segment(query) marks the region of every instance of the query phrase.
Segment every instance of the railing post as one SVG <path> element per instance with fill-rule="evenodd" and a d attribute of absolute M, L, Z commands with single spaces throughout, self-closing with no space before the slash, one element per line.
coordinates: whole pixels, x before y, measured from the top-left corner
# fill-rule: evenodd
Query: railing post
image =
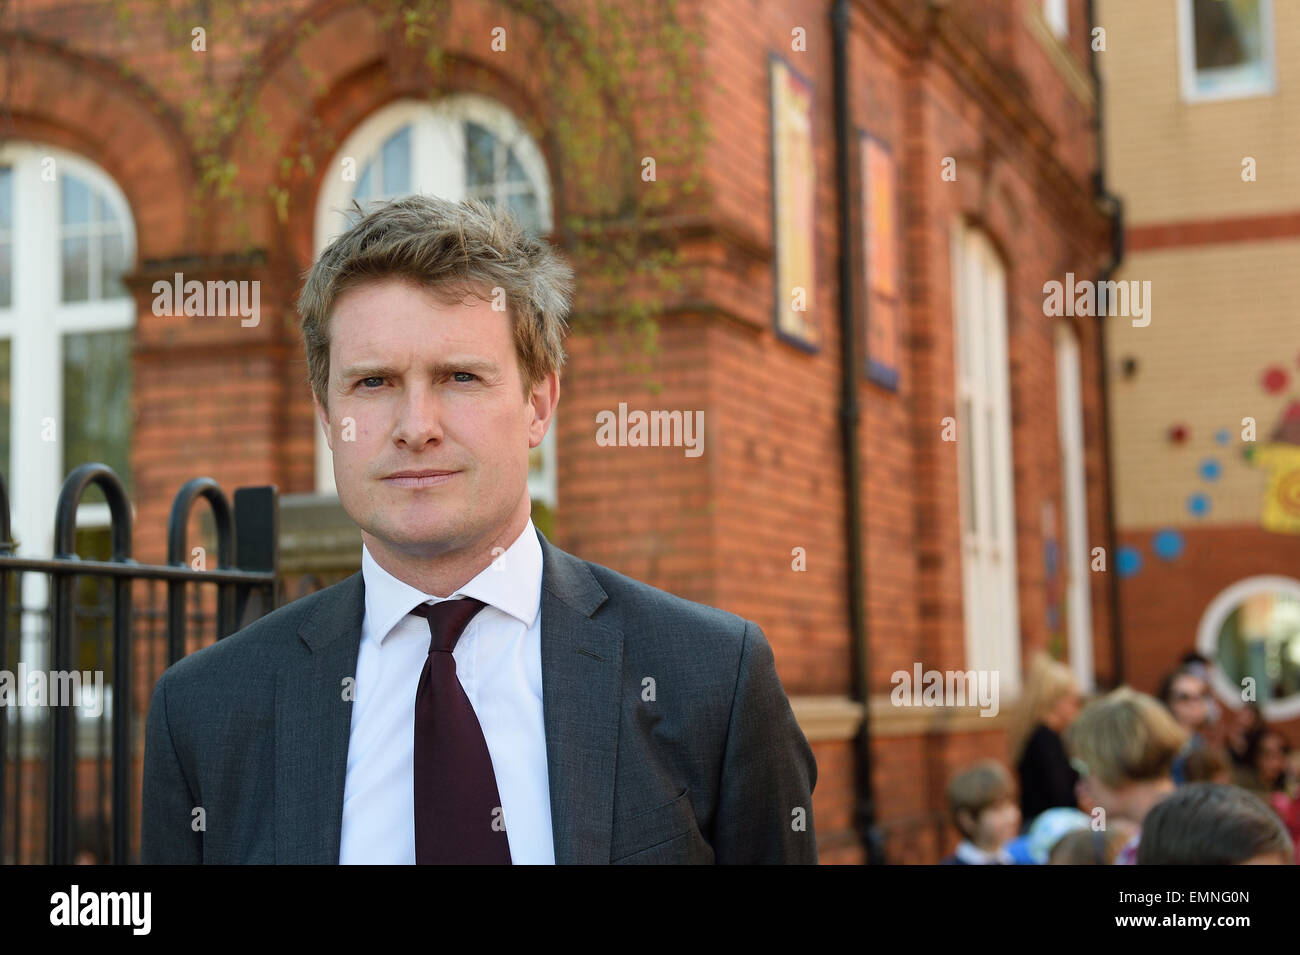
<path fill-rule="evenodd" d="M 194 500 L 200 496 L 206 497 L 212 509 L 218 539 L 217 559 L 219 568 L 229 569 L 238 534 L 232 522 L 230 503 L 216 481 L 208 477 L 199 477 L 186 482 L 175 496 L 168 523 L 168 564 L 174 566 L 186 567 L 188 555 L 186 535 L 190 513 Z M 184 656 L 186 627 L 184 601 L 186 582 L 182 580 L 168 581 L 168 623 L 167 628 L 168 666 L 172 665 Z M 222 583 L 218 589 L 218 609 L 217 628 L 218 638 L 225 635 L 230 623 L 227 593 L 229 586 Z"/>
<path fill-rule="evenodd" d="M 121 579 L 114 587 L 115 631 L 113 635 L 113 753 L 112 810 L 114 821 L 114 862 L 125 862 L 126 830 L 129 808 L 128 767 L 131 635 L 129 579 Z M 92 482 L 99 485 L 109 504 L 113 562 L 131 563 L 131 511 L 122 483 L 109 466 L 102 463 L 87 463 L 76 468 L 63 483 L 56 508 L 54 547 L 56 560 L 79 561 L 75 548 L 76 512 L 85 490 Z M 65 865 L 73 862 L 72 836 L 75 831 L 75 709 L 57 704 L 50 706 L 53 729 L 51 749 L 48 847 L 49 863 Z M 53 585 L 51 612 L 52 621 L 50 683 L 52 688 L 60 675 L 73 671 L 73 598 L 75 574 L 59 574 Z"/>
<path fill-rule="evenodd" d="M 277 597 L 275 579 L 278 574 L 278 557 L 279 521 L 278 492 L 275 484 L 235 489 L 234 498 L 236 537 L 236 565 L 242 570 L 270 573 L 274 575 L 270 584 L 265 587 L 266 597 L 258 617 L 276 608 Z M 243 624 L 254 586 L 240 586 L 237 592 L 236 619 Z"/>

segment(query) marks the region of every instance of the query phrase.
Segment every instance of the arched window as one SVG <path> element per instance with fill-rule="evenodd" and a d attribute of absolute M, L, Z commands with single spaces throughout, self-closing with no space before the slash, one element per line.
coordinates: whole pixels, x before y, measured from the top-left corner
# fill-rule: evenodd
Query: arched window
<path fill-rule="evenodd" d="M 60 150 L 33 144 L 9 144 L 0 149 L 0 430 L 0 465 L 9 483 L 15 520 L 31 514 L 36 520 L 25 539 L 31 548 L 51 545 L 49 524 L 63 477 L 78 464 L 99 460 L 112 466 L 130 490 L 130 345 L 136 307 L 120 280 L 135 260 L 135 227 L 124 196 L 112 179 L 93 163 Z M 107 524 L 107 504 L 86 504 L 78 524 Z M 104 500 L 96 487 L 90 489 L 86 501 Z"/>
<path fill-rule="evenodd" d="M 315 250 L 317 254 L 355 220 L 349 211 L 355 198 L 365 209 L 372 204 L 415 193 L 436 195 L 453 200 L 475 197 L 509 208 L 524 227 L 543 237 L 552 231 L 551 192 L 544 156 L 516 118 L 500 104 L 478 94 L 451 95 L 435 104 L 416 100 L 400 100 L 373 114 L 350 134 L 333 160 L 318 199 L 315 222 Z M 555 508 L 555 422 L 530 459 L 529 489 L 534 501 Z M 331 453 L 319 427 L 316 432 L 318 491 L 335 491 Z"/>
<path fill-rule="evenodd" d="M 134 222 L 122 191 L 102 169 L 80 157 L 42 144 L 10 143 L 0 147 L 0 465 L 9 487 L 13 532 L 24 556 L 49 556 L 53 549 L 53 521 L 59 490 L 67 473 L 84 462 L 101 461 L 112 466 L 131 494 L 131 339 L 136 307 L 120 278 L 135 265 L 136 245 Z M 45 666 L 48 636 L 44 614 L 49 604 L 48 578 L 43 574 L 22 574 L 20 658 L 33 667 Z M 109 512 L 99 487 L 91 487 L 77 515 L 76 551 L 82 557 L 106 559 L 110 551 Z"/>

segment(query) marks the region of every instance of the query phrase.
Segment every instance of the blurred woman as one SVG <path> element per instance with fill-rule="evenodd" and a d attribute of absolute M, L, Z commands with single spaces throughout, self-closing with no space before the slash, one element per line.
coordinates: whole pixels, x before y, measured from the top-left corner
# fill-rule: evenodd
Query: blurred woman
<path fill-rule="evenodd" d="M 1173 762 L 1187 741 L 1188 733 L 1157 699 L 1122 686 L 1084 708 L 1066 733 L 1066 742 L 1081 770 L 1080 788 L 1094 804 L 1104 810 L 1108 818 L 1132 823 L 1138 830 L 1117 856 L 1116 863 L 1133 864 L 1136 860 L 1143 822 L 1149 810 L 1176 789 L 1171 774 Z"/>
<path fill-rule="evenodd" d="M 1024 698 L 1012 736 L 1012 763 L 1016 766 L 1020 781 L 1021 814 L 1026 828 L 1043 811 L 1057 807 L 1077 808 L 1075 789 L 1078 777 L 1071 765 L 1061 737 L 1078 713 L 1082 698 L 1073 675 L 1066 665 L 1040 653 L 1032 661 L 1024 692 Z"/>

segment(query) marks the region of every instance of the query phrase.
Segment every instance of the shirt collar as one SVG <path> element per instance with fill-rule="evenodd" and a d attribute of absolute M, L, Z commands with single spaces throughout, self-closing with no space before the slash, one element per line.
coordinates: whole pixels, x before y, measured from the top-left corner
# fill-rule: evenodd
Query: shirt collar
<path fill-rule="evenodd" d="M 956 848 L 955 855 L 969 864 L 979 865 L 988 864 L 1014 864 L 1014 860 L 1004 846 L 990 852 L 979 848 L 968 840 L 963 840 Z"/>
<path fill-rule="evenodd" d="M 531 517 L 521 534 L 496 560 L 446 599 L 427 594 L 393 576 L 377 563 L 363 542 L 362 571 L 365 589 L 365 617 L 362 635 L 380 645 L 396 625 L 418 605 L 463 596 L 478 599 L 531 627 L 539 611 L 543 558 L 540 544 Z"/>

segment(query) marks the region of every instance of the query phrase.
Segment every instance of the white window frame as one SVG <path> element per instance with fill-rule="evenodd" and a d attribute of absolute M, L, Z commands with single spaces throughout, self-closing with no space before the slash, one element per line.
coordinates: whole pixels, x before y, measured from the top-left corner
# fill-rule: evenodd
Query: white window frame
<path fill-rule="evenodd" d="M 0 163 L 12 167 L 13 233 L 22 239 L 13 243 L 11 308 L 0 308 L 0 337 L 11 341 L 11 401 L 9 483 L 12 530 L 25 556 L 52 556 L 54 515 L 64 475 L 63 369 L 62 340 L 64 334 L 133 329 L 136 322 L 136 304 L 130 295 L 119 299 L 68 303 L 62 301 L 60 222 L 62 176 L 70 173 L 102 195 L 122 224 L 128 272 L 133 266 L 137 252 L 134 220 L 124 193 L 102 169 L 78 156 L 45 144 L 16 142 L 0 146 Z M 45 574 L 22 574 L 21 658 L 33 667 L 46 667 L 47 637 L 42 617 L 49 604 L 49 586 Z M 108 503 L 83 503 L 77 511 L 78 528 L 101 528 L 110 525 Z M 57 441 L 42 440 L 42 420 L 54 419 Z M 52 156 L 56 178 L 49 182 L 42 178 L 43 163 Z"/>
<path fill-rule="evenodd" d="M 1259 0 L 1261 6 L 1260 17 L 1262 44 L 1261 54 L 1264 66 L 1264 79 L 1249 78 L 1244 75 L 1234 81 L 1229 79 L 1221 89 L 1201 91 L 1197 89 L 1195 56 L 1194 18 L 1192 0 L 1178 0 L 1179 59 L 1180 80 L 1182 100 L 1191 103 L 1211 102 L 1274 95 L 1277 91 L 1276 46 L 1272 0 Z M 1224 69 L 1225 74 L 1233 71 Z"/>
<path fill-rule="evenodd" d="M 355 161 L 354 173 L 358 181 L 367 163 L 378 154 L 386 140 L 405 126 L 412 126 L 412 191 L 459 201 L 467 195 L 465 162 L 446 162 L 446 156 L 463 157 L 466 153 L 464 121 L 478 123 L 512 148 L 536 192 L 543 235 L 549 235 L 553 229 L 551 187 L 544 155 L 516 117 L 497 101 L 478 94 L 459 92 L 433 103 L 415 99 L 401 99 L 375 112 L 352 131 L 333 158 L 317 200 L 314 237 L 316 255 L 348 227 L 347 211 L 356 182 L 342 179 L 342 162 L 349 157 Z M 557 500 L 556 422 L 554 418 L 542 443 L 543 470 L 529 475 L 530 497 L 555 509 Z M 331 453 L 322 427 L 315 428 L 315 468 L 317 493 L 337 494 Z"/>
<path fill-rule="evenodd" d="M 1068 0 L 1043 0 L 1043 17 L 1054 35 L 1059 39 L 1065 39 L 1069 33 L 1069 7 Z"/>
<path fill-rule="evenodd" d="M 1244 598 L 1260 592 L 1282 592 L 1300 598 L 1300 580 L 1280 575 L 1257 575 L 1240 580 L 1226 588 L 1211 601 L 1202 615 L 1197 631 L 1197 650 L 1212 661 L 1218 661 L 1218 636 L 1223 623 Z M 1243 705 L 1241 698 L 1242 688 L 1229 682 L 1218 664 L 1210 667 L 1210 682 L 1218 697 L 1236 710 Z M 1296 694 L 1279 701 L 1272 701 L 1261 706 L 1262 715 L 1269 721 L 1283 721 L 1300 717 L 1300 694 Z"/>
<path fill-rule="evenodd" d="M 1075 678 L 1084 693 L 1091 693 L 1094 688 L 1091 610 L 1091 589 L 1087 509 L 1087 493 L 1082 398 L 1082 379 L 1079 341 L 1074 329 L 1067 321 L 1059 321 L 1055 327 L 1058 413 L 1058 431 L 1062 463 L 1064 522 L 1061 569 L 1065 578 L 1069 659 Z"/>
<path fill-rule="evenodd" d="M 963 600 L 966 669 L 998 671 L 1000 692 L 1017 698 L 1021 684 L 1020 644 L 1007 336 L 1005 268 L 987 236 L 959 221 L 953 226 L 951 243 L 956 386 L 958 421 L 958 490 L 961 519 Z M 968 513 L 967 465 L 974 476 L 974 516 Z M 974 530 L 967 530 L 973 516 Z"/>

